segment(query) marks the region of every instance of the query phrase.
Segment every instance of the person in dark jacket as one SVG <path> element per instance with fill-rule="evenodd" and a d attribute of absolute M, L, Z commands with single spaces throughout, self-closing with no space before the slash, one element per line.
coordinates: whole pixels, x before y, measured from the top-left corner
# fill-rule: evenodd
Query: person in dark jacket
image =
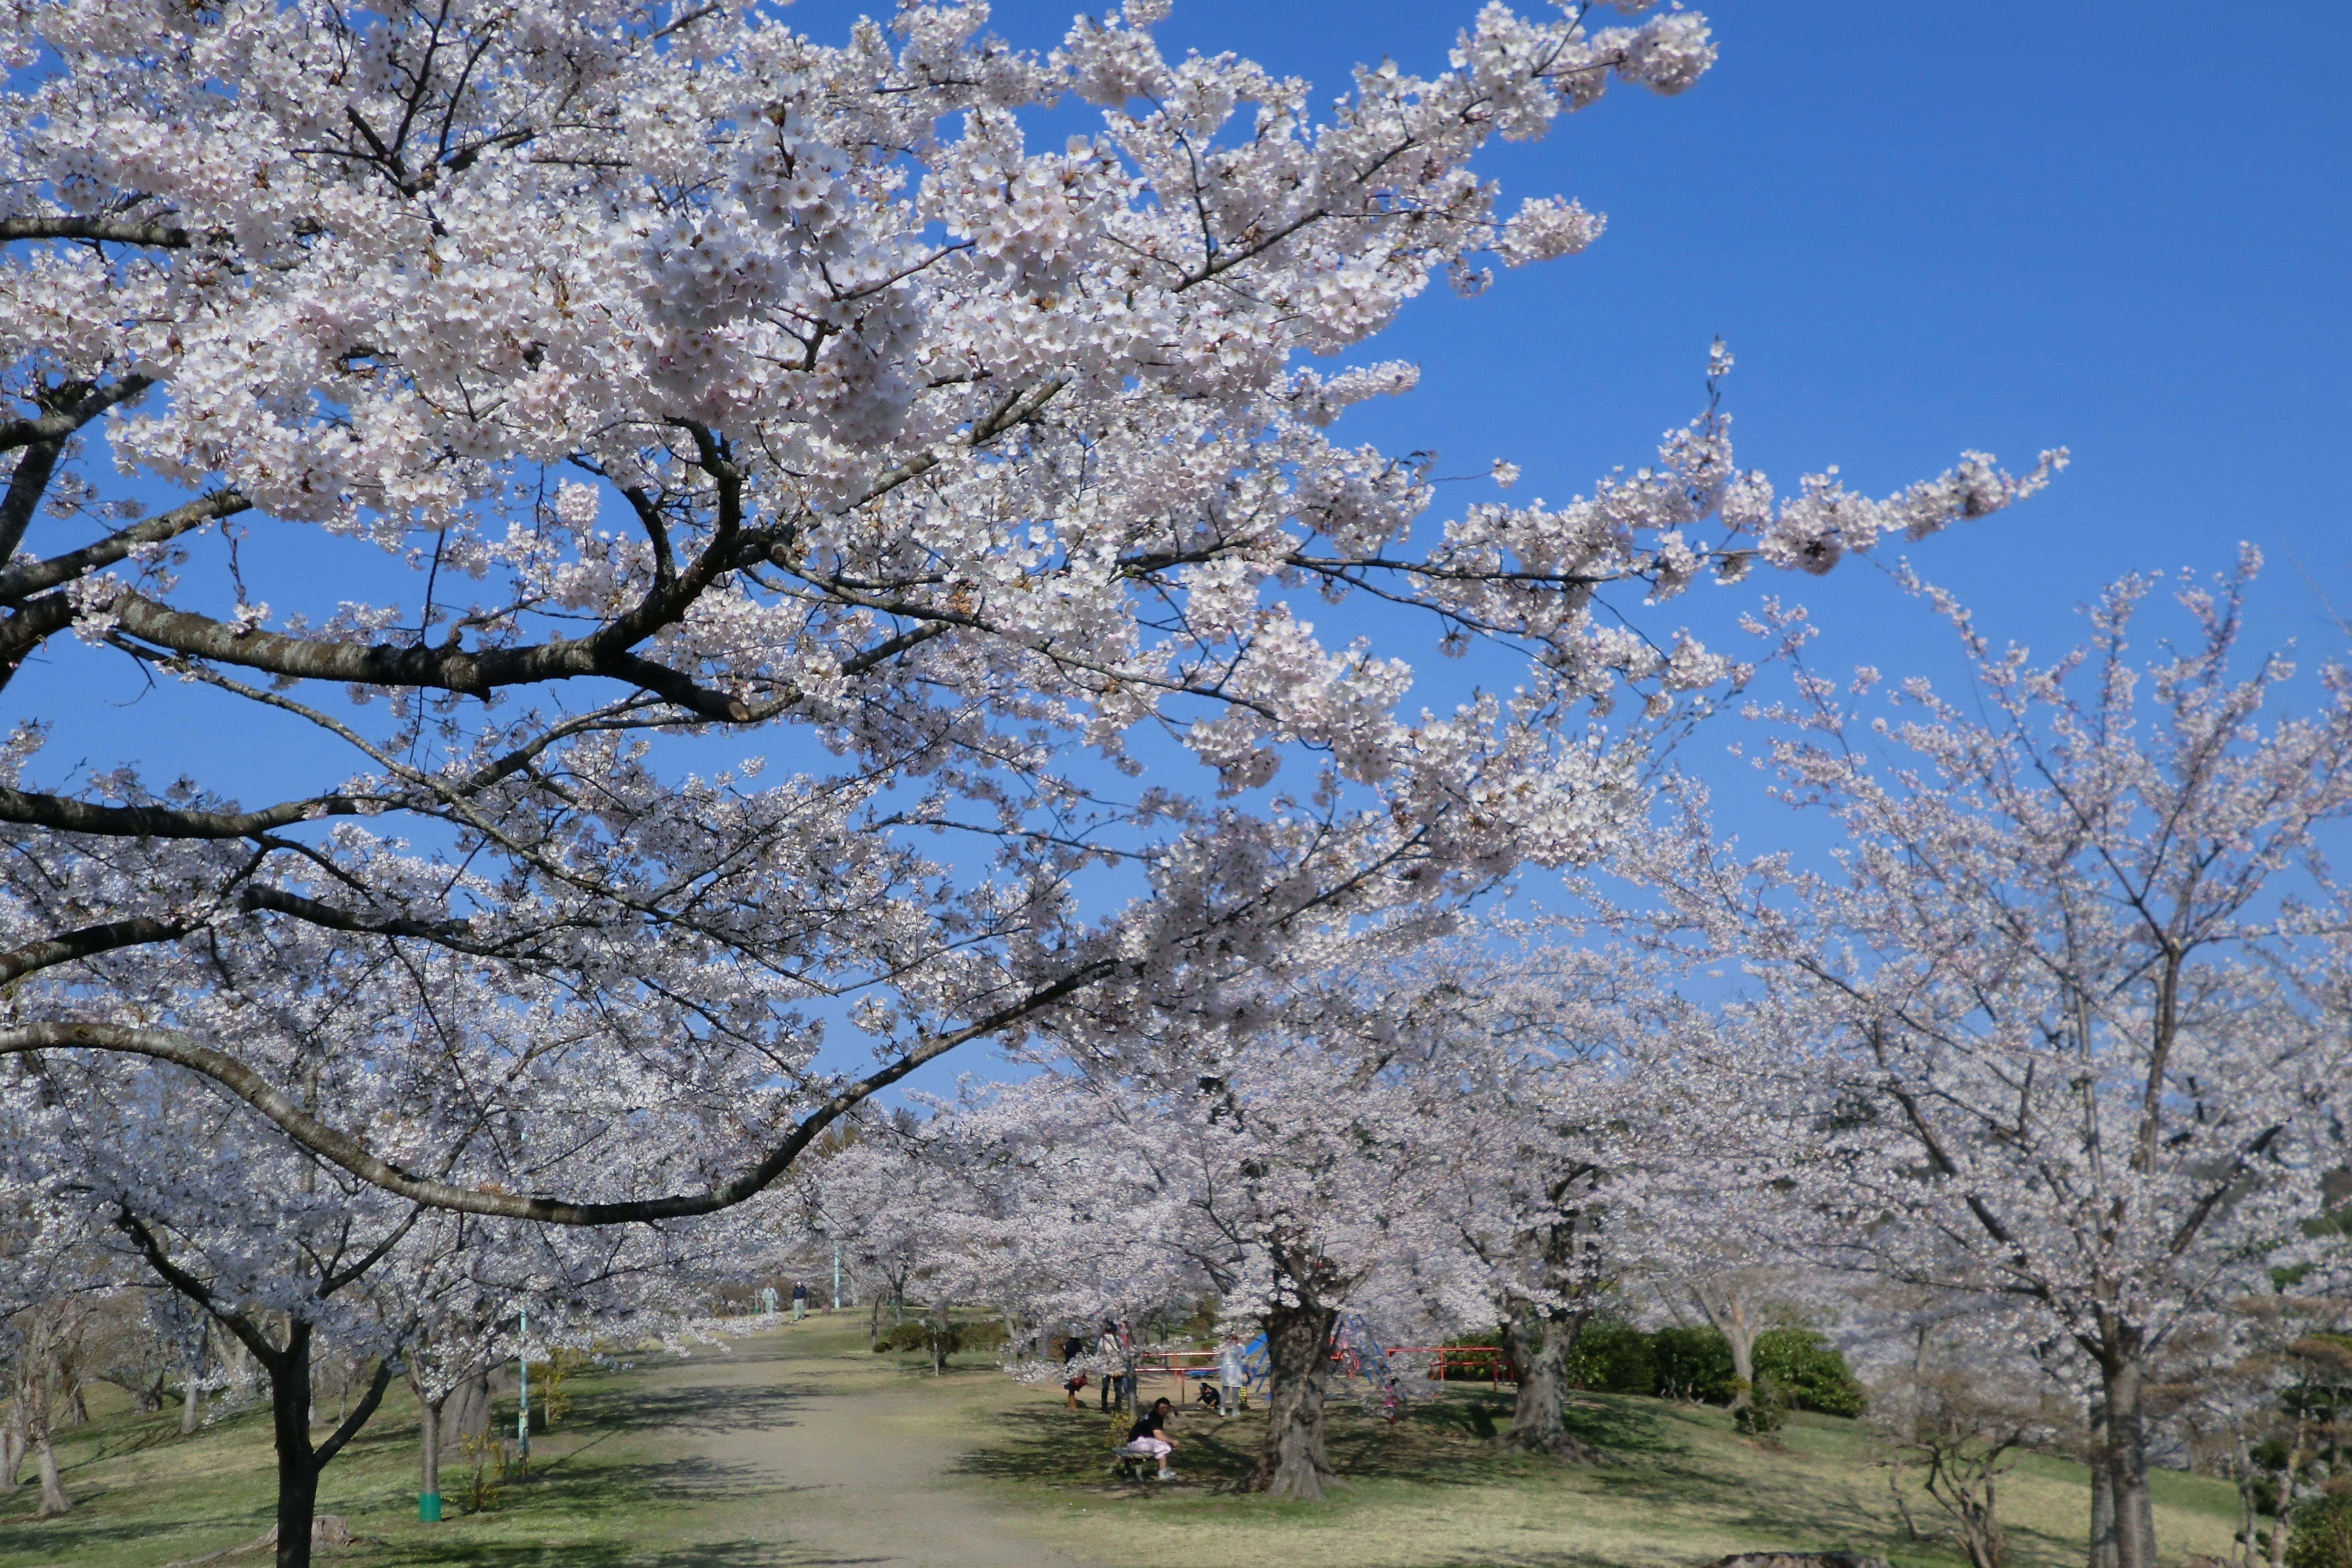
<path fill-rule="evenodd" d="M 1171 1401 L 1161 1396 L 1149 1409 L 1141 1411 L 1130 1430 L 1127 1446 L 1129 1451 L 1155 1458 L 1159 1462 L 1158 1479 L 1164 1480 L 1176 1479 L 1176 1472 L 1170 1467 L 1169 1458 L 1177 1444 L 1164 1435 L 1164 1427 L 1173 1415 Z"/>

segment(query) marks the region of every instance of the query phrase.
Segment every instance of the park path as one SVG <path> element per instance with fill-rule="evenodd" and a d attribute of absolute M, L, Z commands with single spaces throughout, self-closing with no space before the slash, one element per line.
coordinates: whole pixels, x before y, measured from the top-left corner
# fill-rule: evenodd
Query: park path
<path fill-rule="evenodd" d="M 662 1380 L 667 1390 L 695 1397 L 702 1414 L 682 1433 L 700 1458 L 773 1496 L 772 1540 L 792 1549 L 775 1561 L 802 1568 L 1082 1568 L 1083 1561 L 1023 1534 L 952 1472 L 975 1442 L 952 1434 L 944 1402 L 931 1389 L 911 1388 L 836 1356 L 793 1354 L 791 1343 L 763 1335 L 741 1344 L 735 1353 L 677 1369 Z"/>

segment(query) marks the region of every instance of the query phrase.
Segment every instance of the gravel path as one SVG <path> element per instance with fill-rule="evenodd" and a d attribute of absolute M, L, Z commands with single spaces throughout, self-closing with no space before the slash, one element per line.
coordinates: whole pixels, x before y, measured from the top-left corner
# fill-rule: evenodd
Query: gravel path
<path fill-rule="evenodd" d="M 763 1336 L 740 1344 L 732 1355 L 698 1360 L 661 1378 L 664 1391 L 694 1401 L 698 1417 L 681 1431 L 700 1458 L 741 1481 L 757 1480 L 775 1497 L 772 1539 L 793 1549 L 777 1560 L 793 1565 L 897 1565 L 902 1568 L 1076 1568 L 1081 1561 L 1023 1535 L 950 1474 L 970 1444 L 943 1432 L 941 1396 L 827 1356 L 802 1360 L 773 1338 Z"/>

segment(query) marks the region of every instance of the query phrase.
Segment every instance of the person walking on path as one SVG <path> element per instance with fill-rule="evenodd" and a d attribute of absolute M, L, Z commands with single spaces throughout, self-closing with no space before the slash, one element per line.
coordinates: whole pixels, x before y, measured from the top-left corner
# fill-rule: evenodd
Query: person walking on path
<path fill-rule="evenodd" d="M 804 1282 L 796 1280 L 791 1294 L 793 1321 L 799 1321 L 804 1318 L 808 1298 L 808 1292 Z"/>

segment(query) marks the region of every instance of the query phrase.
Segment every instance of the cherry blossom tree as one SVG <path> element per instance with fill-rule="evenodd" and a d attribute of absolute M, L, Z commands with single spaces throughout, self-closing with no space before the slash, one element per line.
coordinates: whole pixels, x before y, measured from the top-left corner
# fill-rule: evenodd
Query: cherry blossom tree
<path fill-rule="evenodd" d="M 559 1227 L 431 1208 L 391 1194 L 282 1137 L 228 1093 L 167 1063 L 120 1053 L 58 1051 L 20 1057 L 0 1086 L 0 1181 L 45 1236 L 69 1242 L 91 1289 L 142 1280 L 179 1293 L 247 1355 L 268 1383 L 278 1472 L 278 1561 L 287 1568 L 309 1563 L 319 1476 L 373 1415 L 394 1377 L 412 1373 L 424 1404 L 427 1490 L 432 1489 L 441 1401 L 467 1373 L 507 1353 L 518 1305 L 535 1303 L 542 1329 L 568 1321 L 627 1334 L 677 1321 L 691 1311 L 686 1287 L 711 1271 L 707 1253 L 760 1214 L 751 1206 L 696 1227 Z M 287 996 L 265 953 L 226 939 L 209 949 L 223 975 L 205 999 L 236 1026 L 247 1056 L 291 1068 L 309 1111 L 345 1125 L 390 1122 L 373 1057 L 436 1048 L 472 1065 L 505 1060 L 509 1085 L 543 1047 L 530 1010 L 423 963 L 370 962 L 381 953 L 293 954 L 293 968 L 321 976 L 307 994 Z M 586 1139 L 564 1149 L 530 1149 L 536 1123 L 503 1101 L 506 1087 L 494 1078 L 471 1084 L 480 1165 L 519 1186 L 536 1173 L 558 1179 L 625 1159 L 646 1145 Z M 318 1430 L 314 1372 L 333 1363 L 361 1377 L 360 1395 L 322 1436 Z M 586 1106 L 594 1089 L 558 1085 L 565 1104 Z M 138 969 L 125 967 L 123 996 L 136 999 Z"/>
<path fill-rule="evenodd" d="M 1163 58 L 1155 0 L 1081 22 L 1042 57 L 983 35 L 981 5 L 918 3 L 821 44 L 760 13 L 621 4 L 172 10 L 137 0 L 27 0 L 10 18 L 0 259 L 0 674 L 129 659 L 170 703 L 196 692 L 343 748 L 348 774 L 252 802 L 214 781 L 50 766 L 36 720 L 0 754 L 0 975 L 14 984 L 0 1053 L 129 1055 L 204 1076 L 338 1172 L 403 1200 L 488 1216 L 590 1226 L 708 1215 L 759 1194 L 841 1115 L 960 1044 L 1214 988 L 1307 931 L 1482 889 L 1517 863 L 1574 863 L 1605 848 L 1625 795 L 1626 752 L 1586 743 L 1570 717 L 1633 692 L 1654 714 L 1738 673 L 1687 637 L 1637 633 L 1592 613 L 1612 584 L 1661 601 L 1706 573 L 1827 569 L 1844 552 L 1995 511 L 2037 486 L 1978 457 L 1882 502 L 1815 477 L 1783 500 L 1736 464 L 1713 403 L 1647 466 L 1565 506 L 1482 504 L 1429 530 L 1430 469 L 1332 437 L 1349 405 L 1411 386 L 1409 367 L 1297 365 L 1365 343 L 1437 274 L 1475 293 L 1486 270 L 1570 255 L 1600 233 L 1599 216 L 1549 196 L 1506 213 L 1466 161 L 1491 139 L 1530 140 L 1617 82 L 1680 93 L 1715 58 L 1702 18 L 1621 0 L 1622 24 L 1482 10 L 1435 77 L 1376 67 L 1319 122 L 1307 86 L 1228 56 Z M 467 1031 L 393 1051 L 334 1016 L 247 1037 L 248 1006 L 300 1014 L 342 960 L 431 972 L 531 1017 L 530 1045 L 501 1054 Z M 1411 715 L 1409 640 L 1423 629 L 1446 650 L 1490 644 L 1518 695 Z M 659 1147 L 562 1189 L 516 1149 L 577 1149 L 629 1136 Z M 315 600 L 272 608 L 245 584 L 304 548 L 340 563 Z M 1328 647 L 1290 603 L 1304 590 L 1362 605 L 1378 637 Z M 820 1016 L 846 1010 L 876 1048 L 870 1071 L 819 1068 Z M 1023 117 L 1069 98 L 1100 109 L 1099 129 L 1033 151 Z M 316 1054 L 375 1080 L 333 1121 L 303 1086 Z M 785 776 L 698 769 L 715 733 L 789 756 Z M 1080 879 L 1108 866 L 1135 896 L 1108 912 L 1085 907 Z M 494 1159 L 479 1101 L 491 1081 L 519 1137 Z M 1170 752 L 1189 752 L 1202 781 L 1127 782 Z"/>
<path fill-rule="evenodd" d="M 1859 670 L 1849 692 L 1808 673 L 1761 761 L 1790 801 L 1829 813 L 1842 837 L 1833 871 L 1806 872 L 1786 855 L 1747 862 L 1687 822 L 1660 837 L 1654 874 L 1674 909 L 1721 952 L 1739 955 L 1761 989 L 1734 1014 L 1741 1049 L 1720 1061 L 1783 1117 L 1784 1173 L 1822 1224 L 1807 1243 L 1842 1265 L 2016 1300 L 2029 1329 L 2073 1351 L 2102 1421 L 2118 1568 L 2152 1568 L 2157 1555 L 2147 1488 L 2147 1384 L 2155 1359 L 2184 1325 L 2220 1307 L 2300 1242 L 2298 1223 L 2319 1211 L 2320 1173 L 2342 1163 L 2341 1087 L 2349 1080 L 2340 901 L 2323 858 L 2326 836 L 2352 806 L 2352 681 L 2330 666 L 2313 690 L 2290 686 L 2292 663 L 2242 652 L 2244 593 L 2256 563 L 2252 555 L 2214 587 L 2184 579 L 2178 597 L 2196 634 L 2142 660 L 2129 641 L 2150 581 L 2126 578 L 2092 610 L 2093 640 L 2048 665 L 1991 645 L 1948 597 L 1929 595 L 1960 634 L 1973 678 L 1964 697 L 1904 681 L 1885 718 L 1861 709 L 1878 672 Z"/>
<path fill-rule="evenodd" d="M 1418 1048 L 1398 1064 L 1415 1103 L 1410 1135 L 1438 1173 L 1428 1192 L 1432 1219 L 1453 1245 L 1428 1252 L 1431 1275 L 1445 1275 L 1455 1297 L 1444 1310 L 1465 1326 L 1497 1323 L 1517 1377 L 1516 1405 L 1505 1445 L 1588 1464 L 1602 1457 L 1570 1434 L 1563 1420 L 1572 1344 L 1633 1258 L 1629 1233 L 1647 1225 L 1639 1194 L 1670 1151 L 1660 1143 L 1645 1052 L 1629 1047 L 1657 1016 L 1664 971 L 1640 954 L 1590 944 L 1551 921 L 1519 929 L 1499 922 L 1472 927 L 1377 976 L 1367 1012 L 1412 1020 Z"/>

